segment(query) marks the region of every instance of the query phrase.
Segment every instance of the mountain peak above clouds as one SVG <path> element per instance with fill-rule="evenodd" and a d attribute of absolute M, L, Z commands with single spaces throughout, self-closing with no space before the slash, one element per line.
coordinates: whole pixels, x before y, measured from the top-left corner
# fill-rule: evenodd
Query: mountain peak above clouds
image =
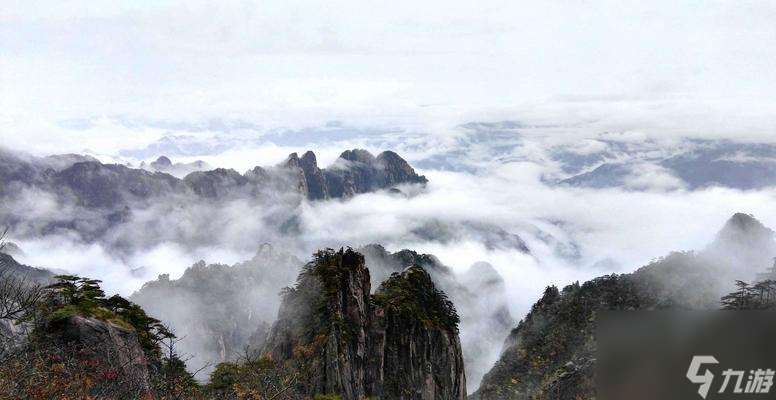
<path fill-rule="evenodd" d="M 776 244 L 774 231 L 764 225 L 751 214 L 735 213 L 717 234 L 715 239 L 705 251 L 710 257 L 728 265 L 735 271 L 741 274 L 740 279 L 751 279 L 751 275 L 763 271 L 771 266 L 771 261 L 776 255 Z"/>
<path fill-rule="evenodd" d="M 160 156 L 154 161 L 150 164 L 153 168 L 157 168 L 158 169 L 171 167 L 173 165 L 171 160 L 167 157 L 163 155 L 161 156 Z"/>
<path fill-rule="evenodd" d="M 767 239 L 773 239 L 774 231 L 764 225 L 751 214 L 737 213 L 728 219 L 726 223 L 718 235 L 720 239 L 737 239 L 741 235 L 747 236 L 748 238 Z"/>

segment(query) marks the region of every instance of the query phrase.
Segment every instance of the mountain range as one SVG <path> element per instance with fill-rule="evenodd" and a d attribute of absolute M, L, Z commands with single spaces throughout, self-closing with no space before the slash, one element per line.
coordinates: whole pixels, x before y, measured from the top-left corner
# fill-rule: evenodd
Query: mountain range
<path fill-rule="evenodd" d="M 147 284 L 130 299 L 171 326 L 182 339 L 190 335 L 197 345 L 209 349 L 216 364 L 206 389 L 222 393 L 250 383 L 251 364 L 295 379 L 289 388 L 299 395 L 332 394 L 351 400 L 372 396 L 395 399 L 464 399 L 467 391 L 469 364 L 482 362 L 482 351 L 473 340 L 466 342 L 464 332 L 469 329 L 481 343 L 490 343 L 484 332 L 504 329 L 499 356 L 493 366 L 469 398 L 482 400 L 594 398 L 594 374 L 596 362 L 595 317 L 600 310 L 674 309 L 716 309 L 737 280 L 749 281 L 771 266 L 776 250 L 775 233 L 750 215 L 739 213 L 731 217 L 708 246 L 696 252 L 674 252 L 628 274 L 611 274 L 561 288 L 550 285 L 524 318 L 514 326 L 501 293 L 504 281 L 488 264 L 478 263 L 462 274 L 454 274 L 434 256 L 405 250 L 392 253 L 375 244 L 356 249 L 320 250 L 304 265 L 296 258 L 265 245 L 251 260 L 233 266 L 196 264 L 175 281 L 164 275 Z M 148 348 L 132 330 L 91 310 L 89 315 L 68 315 L 65 324 L 47 327 L 47 335 L 62 335 L 81 344 L 99 341 L 109 349 L 127 345 L 153 361 L 134 364 L 127 373 L 139 378 L 141 390 L 154 392 L 154 364 L 166 362 Z M 48 283 L 54 280 L 51 273 L 17 263 L 12 257 L 3 253 L 0 262 L 5 272 Z M 250 296 L 287 283 L 276 302 L 266 295 Z M 124 300 L 96 298 L 108 307 Z M 244 345 L 242 358 L 228 355 Z M 14 332 L 7 323 L 3 324 L 5 333 Z M 250 357 L 269 357 L 260 362 Z"/>
<path fill-rule="evenodd" d="M 603 310 L 706 309 L 720 309 L 720 298 L 734 290 L 736 280 L 753 281 L 757 273 L 771 267 L 776 251 L 775 233 L 748 214 L 733 215 L 708 246 L 699 252 L 674 252 L 628 274 L 602 276 L 584 283 L 578 282 L 560 289 L 554 286 L 547 287 L 543 295 L 507 337 L 500 358 L 492 369 L 485 375 L 479 388 L 470 398 L 475 400 L 595 398 L 596 334 L 596 313 Z"/>
<path fill-rule="evenodd" d="M 563 171 L 573 175 L 559 181 L 564 185 L 597 188 L 609 188 L 618 187 L 637 190 L 650 189 L 672 189 L 683 188 L 694 190 L 716 186 L 745 190 L 750 190 L 776 186 L 776 145 L 760 143 L 744 143 L 727 140 L 687 140 L 678 144 L 663 146 L 647 142 L 634 144 L 611 141 L 600 141 L 601 150 L 580 153 L 559 149 L 552 154 L 553 158 L 561 163 Z"/>
<path fill-rule="evenodd" d="M 205 236 L 196 239 L 176 237 L 176 232 L 187 232 L 200 236 L 201 230 L 192 229 L 193 221 L 213 216 L 213 210 L 218 209 L 227 212 L 231 208 L 251 208 L 266 214 L 253 218 L 267 220 L 266 226 L 277 235 L 293 234 L 297 214 L 294 210 L 304 200 L 347 199 L 362 193 L 386 190 L 400 194 L 405 186 L 424 186 L 428 181 L 395 152 L 385 151 L 376 156 L 362 149 L 346 150 L 329 168 L 318 168 L 315 154 L 309 151 L 299 157 L 295 152 L 279 165 L 267 167 L 258 166 L 244 173 L 222 168 L 192 172 L 180 179 L 170 174 L 116 164 L 104 164 L 88 156 L 71 155 L 36 157 L 0 150 L 0 225 L 9 227 L 16 236 L 37 237 L 48 235 L 74 235 L 87 243 L 100 242 L 120 251 L 139 245 L 144 246 L 175 238 L 184 243 L 213 239 Z M 156 170 L 173 164 L 168 158 L 161 158 L 152 164 Z M 186 226 L 169 227 L 182 218 L 191 222 Z"/>

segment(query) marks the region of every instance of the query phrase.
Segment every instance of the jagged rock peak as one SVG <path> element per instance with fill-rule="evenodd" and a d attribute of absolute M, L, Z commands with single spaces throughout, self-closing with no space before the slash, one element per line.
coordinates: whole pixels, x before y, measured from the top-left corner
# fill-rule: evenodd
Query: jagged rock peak
<path fill-rule="evenodd" d="M 316 156 L 313 152 L 309 150 L 305 152 L 301 158 L 301 164 L 305 166 L 317 168 L 317 161 Z"/>
<path fill-rule="evenodd" d="M 298 167 L 300 166 L 300 162 L 299 158 L 298 153 L 294 152 L 290 154 L 282 164 L 283 166 L 292 167 Z"/>
<path fill-rule="evenodd" d="M 157 169 L 163 168 L 167 168 L 172 166 L 172 161 L 167 157 L 163 155 L 159 157 L 156 160 L 151 163 L 151 166 Z"/>
<path fill-rule="evenodd" d="M 434 399 L 465 400 L 465 377 L 461 347 L 457 332 L 458 319 L 455 309 L 442 292 L 436 289 L 428 273 L 415 265 L 391 276 L 374 295 L 370 295 L 370 278 L 364 256 L 351 249 L 327 249 L 316 253 L 300 274 L 296 286 L 286 291 L 277 319 L 270 332 L 263 351 L 286 366 L 304 362 L 312 370 L 320 372 L 303 384 L 309 391 L 308 396 L 324 393 L 336 394 L 347 400 L 358 400 L 373 396 L 380 398 L 413 400 Z M 300 348 L 307 349 L 307 355 L 301 356 L 293 350 Z"/>
<path fill-rule="evenodd" d="M 370 165 L 375 161 L 375 157 L 368 151 L 363 149 L 353 149 L 351 150 L 347 150 L 340 154 L 340 158 L 353 162 L 358 162 Z"/>

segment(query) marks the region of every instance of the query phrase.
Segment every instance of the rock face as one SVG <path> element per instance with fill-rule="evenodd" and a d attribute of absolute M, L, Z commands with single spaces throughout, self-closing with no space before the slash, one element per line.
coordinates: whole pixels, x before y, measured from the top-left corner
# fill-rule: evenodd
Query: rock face
<path fill-rule="evenodd" d="M 52 323 L 47 328 L 47 333 L 57 342 L 74 352 L 83 353 L 90 362 L 99 363 L 107 370 L 114 369 L 122 378 L 122 391 L 137 394 L 138 398 L 152 394 L 151 373 L 152 363 L 139 343 L 135 332 L 101 320 L 79 316 L 74 316 Z"/>
<path fill-rule="evenodd" d="M 325 179 L 323 175 L 322 170 L 318 168 L 316 156 L 313 152 L 307 151 L 299 161 L 299 166 L 303 172 L 307 188 L 307 197 L 314 200 L 324 199 L 329 197 L 328 190 Z"/>
<path fill-rule="evenodd" d="M 423 268 L 431 278 L 435 286 L 444 291 L 454 303 L 461 320 L 459 326 L 469 392 L 475 390 L 482 377 L 498 358 L 500 346 L 515 322 L 509 311 L 504 280 L 489 263 L 476 263 L 465 273 L 458 276 L 454 275 L 451 269 L 434 256 L 429 254 L 423 254 L 407 249 L 392 253 L 376 243 L 362 247 L 358 251 L 364 255 L 372 276 L 372 282 L 375 286 L 395 273 L 400 273 L 408 266 L 418 266 Z"/>
<path fill-rule="evenodd" d="M 582 284 L 576 283 L 559 290 L 553 286 L 547 288 L 543 296 L 507 338 L 500 358 L 496 364 L 485 376 L 479 389 L 471 398 L 485 400 L 528 399 L 580 399 L 595 398 L 594 380 L 596 344 L 594 336 L 596 312 L 602 310 L 661 309 L 669 308 L 692 309 L 718 309 L 721 296 L 732 291 L 735 279 L 750 280 L 771 265 L 776 249 L 772 231 L 747 214 L 736 214 L 726 224 L 713 243 L 701 252 L 673 253 L 630 274 L 603 276 Z"/>
<path fill-rule="evenodd" d="M 286 167 L 299 170 L 301 179 L 300 186 L 307 197 L 312 200 L 332 198 L 344 198 L 381 189 L 389 189 L 401 184 L 424 184 L 428 182 L 424 176 L 418 175 L 408 163 L 394 152 L 386 151 L 376 157 L 367 151 L 360 149 L 344 151 L 334 164 L 327 169 L 319 169 L 314 153 L 308 151 L 300 159 L 296 153 L 292 153 L 284 163 Z"/>
<path fill-rule="evenodd" d="M 314 261 L 308 264 L 300 275 L 296 286 L 285 293 L 276 323 L 272 327 L 263 350 L 275 360 L 290 363 L 307 362 L 312 373 L 305 377 L 304 387 L 308 395 L 321 394 L 337 394 L 348 400 L 363 399 L 371 396 L 390 399 L 465 399 L 465 375 L 457 327 L 458 318 L 454 308 L 442 292 L 435 288 L 429 275 L 423 268 L 413 267 L 393 275 L 372 296 L 369 271 L 361 254 L 349 249 L 337 251 L 329 250 L 317 253 Z"/>

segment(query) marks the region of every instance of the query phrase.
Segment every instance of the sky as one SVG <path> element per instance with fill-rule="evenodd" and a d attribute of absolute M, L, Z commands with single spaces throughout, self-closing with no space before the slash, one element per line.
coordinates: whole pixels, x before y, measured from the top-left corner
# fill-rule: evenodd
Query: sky
<path fill-rule="evenodd" d="M 297 212 L 304 229 L 293 247 L 304 260 L 314 247 L 384 243 L 392 252 L 405 247 L 433 254 L 460 273 L 477 261 L 488 261 L 504 276 L 513 316 L 521 318 L 548 284 L 562 285 L 611 272 L 629 272 L 673 250 L 702 249 L 734 212 L 751 212 L 768 226 L 776 227 L 772 206 L 776 190 L 741 191 L 719 188 L 690 191 L 681 188 L 646 190 L 560 188 L 546 185 L 542 175 L 560 168 L 547 155 L 552 146 L 571 146 L 578 155 L 602 149 L 602 139 L 649 144 L 657 151 L 673 148 L 684 137 L 719 138 L 776 143 L 776 2 L 769 1 L 444 0 L 375 2 L 362 0 L 182 1 L 171 0 L 59 1 L 0 0 L 0 147 L 38 155 L 72 152 L 91 154 L 106 162 L 137 163 L 165 154 L 178 163 L 202 159 L 212 166 L 244 170 L 278 163 L 293 151 L 315 150 L 322 166 L 332 163 L 343 149 L 358 147 L 373 151 L 396 150 L 414 165 L 443 156 L 456 168 L 418 166 L 431 180 L 425 193 L 407 199 L 376 192 L 344 202 L 303 203 Z M 197 204 L 172 214 L 164 203 L 147 211 L 120 232 L 130 237 L 152 236 L 149 222 L 160 221 L 182 237 L 166 237 L 153 247 L 120 257 L 99 244 L 78 242 L 67 237 L 18 239 L 30 265 L 55 267 L 103 279 L 107 290 L 127 295 L 161 272 L 177 277 L 195 261 L 234 263 L 251 257 L 253 241 L 273 239 L 259 217 L 268 212 L 265 207 L 236 202 L 213 210 Z M 532 249 L 530 256 L 514 249 L 488 249 L 474 236 L 446 242 L 417 240 L 412 229 L 439 222 L 491 224 L 520 235 Z M 57 214 L 65 208 L 32 191 L 1 205 L 0 210 L 36 215 Z M 471 121 L 517 121 L 517 131 L 474 133 L 460 126 Z M 216 231 L 224 242 L 191 248 L 200 231 Z M 568 259 L 557 255 L 553 246 L 578 246 L 579 257 Z M 654 171 L 641 177 L 657 186 L 675 184 Z"/>
<path fill-rule="evenodd" d="M 507 164 L 490 156 L 499 143 L 465 146 L 466 155 L 454 161 L 485 167 L 474 178 L 446 171 L 425 171 L 446 182 L 492 181 L 486 191 L 498 193 L 500 185 L 528 186 L 538 205 L 520 215 L 523 220 L 544 213 L 545 196 L 572 196 L 542 187 L 533 161 L 550 170 L 545 155 L 547 146 L 568 142 L 579 150 L 603 137 L 636 142 L 657 138 L 669 141 L 687 136 L 776 142 L 776 73 L 772 72 L 776 61 L 776 4 L 765 1 L 474 1 L 255 1 L 128 1 L 97 2 L 82 0 L 34 1 L 3 0 L 0 18 L 0 146 L 39 155 L 68 152 L 91 153 L 104 161 L 137 162 L 155 159 L 159 142 L 193 143 L 199 151 L 171 155 L 176 162 L 203 159 L 211 165 L 240 170 L 279 162 L 291 151 L 315 150 L 322 165 L 330 164 L 344 148 L 395 149 L 412 162 L 462 149 L 460 124 L 472 121 L 514 120 L 529 128 L 519 130 L 520 138 L 538 137 L 537 141 L 523 140 L 519 163 Z M 635 194 L 614 193 L 610 196 L 584 194 L 592 202 L 633 204 Z M 631 263 L 669 247 L 673 238 L 657 248 L 643 249 Z M 709 199 L 736 195 L 746 201 L 757 195 L 709 192 Z M 266 140 L 272 133 L 288 129 L 282 140 Z M 588 212 L 605 225 L 615 224 L 595 212 Z M 718 215 L 704 230 L 719 224 L 728 215 Z M 707 215 L 721 207 L 708 200 Z M 504 183 L 497 180 L 506 169 L 512 174 Z M 658 196 L 647 200 L 657 208 L 663 198 Z M 700 246 L 708 235 L 687 242 Z M 582 213 L 568 219 L 586 219 Z"/>
<path fill-rule="evenodd" d="M 216 118 L 249 121 L 263 127 L 316 125 L 333 119 L 366 125 L 421 125 L 425 131 L 445 130 L 467 120 L 514 119 L 539 121 L 565 119 L 574 123 L 607 122 L 582 133 L 591 134 L 602 129 L 652 128 L 653 134 L 715 134 L 766 138 L 774 133 L 773 123 L 776 53 L 773 43 L 776 38 L 776 6 L 772 2 L 676 1 L 424 1 L 365 2 L 361 1 L 233 1 L 229 2 L 175 1 L 5 1 L 0 14 L 0 133 L 7 145 L 33 152 L 52 152 L 56 147 L 78 150 L 78 142 L 86 142 L 95 152 L 116 152 L 115 140 L 125 145 L 146 141 L 152 133 L 109 124 L 83 138 L 63 121 L 94 119 L 110 122 L 118 118 L 152 121 L 195 122 Z"/>

